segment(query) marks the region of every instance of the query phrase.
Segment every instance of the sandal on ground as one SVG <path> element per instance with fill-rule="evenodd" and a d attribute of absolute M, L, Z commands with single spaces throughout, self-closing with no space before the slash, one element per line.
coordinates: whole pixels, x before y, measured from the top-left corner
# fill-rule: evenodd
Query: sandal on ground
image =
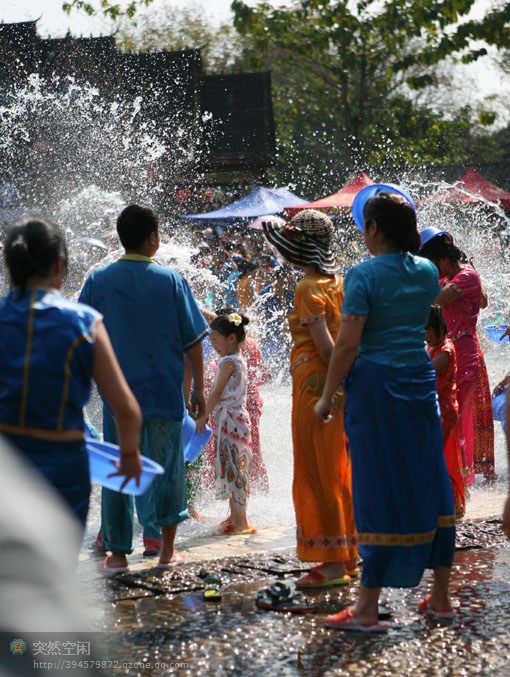
<path fill-rule="evenodd" d="M 386 633 L 388 629 L 387 625 L 382 623 L 378 623 L 370 625 L 363 625 L 353 616 L 353 607 L 350 607 L 334 615 L 327 616 L 325 622 L 326 627 L 346 631 L 350 631 L 368 633 Z"/>
<path fill-rule="evenodd" d="M 296 583 L 296 587 L 300 589 L 311 588 L 325 588 L 330 587 L 345 586 L 351 584 L 351 576 L 347 573 L 335 578 L 326 578 L 317 568 L 313 568 L 308 574 L 301 578 Z"/>
<path fill-rule="evenodd" d="M 173 556 L 169 562 L 159 562 L 155 567 L 162 570 L 166 570 L 186 563 L 186 558 L 184 554 L 176 552 L 175 551 Z"/>
<path fill-rule="evenodd" d="M 418 612 L 423 614 L 430 618 L 438 619 L 443 620 L 453 620 L 456 616 L 456 612 L 451 608 L 439 611 L 432 608 L 430 603 L 431 595 L 427 594 L 418 604 Z"/>
<path fill-rule="evenodd" d="M 110 558 L 109 557 L 97 563 L 96 568 L 98 572 L 107 577 L 112 577 L 118 574 L 123 574 L 129 572 L 129 568 L 127 565 L 119 567 L 113 567 L 108 564 Z"/>
<path fill-rule="evenodd" d="M 151 557 L 159 555 L 161 544 L 161 539 L 145 538 L 143 540 L 144 546 L 143 557 Z"/>
<path fill-rule="evenodd" d="M 381 620 L 389 619 L 393 615 L 393 611 L 390 606 L 389 606 L 385 603 L 379 603 L 378 606 L 378 619 Z"/>
<path fill-rule="evenodd" d="M 222 597 L 222 588 L 221 590 L 222 583 L 221 578 L 216 575 L 212 574 L 204 577 L 204 588 L 202 597 L 204 601 L 216 602 L 221 601 Z"/>
<path fill-rule="evenodd" d="M 358 578 L 361 572 L 361 568 L 358 566 L 355 567 L 350 569 L 347 568 L 346 571 L 347 575 L 351 578 Z"/>
<path fill-rule="evenodd" d="M 221 526 L 219 533 L 223 535 L 245 535 L 254 534 L 258 531 L 253 525 L 249 525 L 246 529 L 238 529 L 231 521 L 222 527 Z"/>
<path fill-rule="evenodd" d="M 296 592 L 294 586 L 289 586 L 282 582 L 277 582 L 270 587 L 259 590 L 256 597 L 256 606 L 262 609 L 296 613 L 304 613 L 316 610 L 317 605 L 304 597 L 302 593 Z"/>
<path fill-rule="evenodd" d="M 104 544 L 101 534 L 98 534 L 95 539 L 90 545 L 90 549 L 96 553 L 102 554 L 106 554 L 107 550 Z"/>

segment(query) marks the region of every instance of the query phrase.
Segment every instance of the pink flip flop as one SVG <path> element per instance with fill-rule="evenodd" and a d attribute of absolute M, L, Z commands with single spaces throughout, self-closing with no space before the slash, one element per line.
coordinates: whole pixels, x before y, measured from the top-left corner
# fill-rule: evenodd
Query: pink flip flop
<path fill-rule="evenodd" d="M 181 553 L 175 552 L 172 558 L 169 562 L 159 562 L 155 567 L 162 570 L 166 570 L 186 563 L 186 559 L 185 555 Z"/>
<path fill-rule="evenodd" d="M 430 618 L 441 620 L 453 620 L 456 616 L 456 612 L 452 609 L 447 609 L 440 611 L 433 609 L 430 603 L 431 594 L 427 594 L 418 604 L 418 612 L 423 614 Z"/>
<path fill-rule="evenodd" d="M 327 616 L 325 622 L 326 627 L 346 631 L 353 631 L 367 633 L 386 633 L 388 629 L 388 625 L 381 623 L 370 625 L 364 625 L 358 622 L 354 616 L 352 611 L 353 607 L 350 607 L 334 615 Z"/>
<path fill-rule="evenodd" d="M 129 573 L 129 566 L 116 567 L 112 567 L 108 565 L 109 558 L 107 558 L 97 563 L 96 568 L 98 572 L 107 577 L 112 577 L 118 574 Z"/>

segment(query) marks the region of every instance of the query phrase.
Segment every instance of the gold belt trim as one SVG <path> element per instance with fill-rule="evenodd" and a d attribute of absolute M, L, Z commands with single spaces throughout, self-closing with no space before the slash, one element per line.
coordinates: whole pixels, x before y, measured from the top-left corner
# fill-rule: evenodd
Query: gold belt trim
<path fill-rule="evenodd" d="M 412 546 L 432 542 L 436 534 L 437 528 L 428 532 L 409 534 L 368 533 L 358 533 L 358 544 L 363 545 L 403 546 Z M 446 528 L 455 526 L 455 517 L 452 515 L 438 517 L 438 527 Z"/>
<path fill-rule="evenodd" d="M 0 424 L 0 431 L 11 434 L 30 437 L 50 441 L 60 442 L 69 441 L 76 441 L 85 439 L 85 433 L 81 430 L 75 430 L 73 429 L 61 431 L 56 431 L 44 429 L 32 428 L 1 423 Z"/>

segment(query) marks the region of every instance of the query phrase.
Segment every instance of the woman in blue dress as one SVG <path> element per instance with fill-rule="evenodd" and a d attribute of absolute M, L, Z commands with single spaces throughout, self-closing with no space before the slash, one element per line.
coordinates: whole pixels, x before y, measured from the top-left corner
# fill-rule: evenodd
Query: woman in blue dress
<path fill-rule="evenodd" d="M 431 262 L 414 255 L 420 247 L 414 206 L 401 194 L 380 191 L 371 186 L 373 197 L 365 199 L 362 228 L 366 245 L 373 258 L 351 269 L 346 279 L 340 327 L 322 396 L 315 408 L 316 416 L 326 422 L 329 418 L 333 394 L 345 378 L 346 404 L 346 429 L 352 456 L 354 508 L 363 568 L 359 597 L 355 606 L 327 618 L 326 626 L 347 630 L 383 633 L 388 627 L 378 622 L 378 601 L 381 587 L 415 587 L 420 581 L 426 567 L 433 569 L 432 591 L 418 604 L 418 610 L 434 617 L 453 618 L 448 591 L 450 572 L 454 554 L 455 536 L 453 501 L 443 454 L 442 437 L 434 374 L 425 346 L 425 328 L 431 304 L 439 292 L 437 270 Z"/>
<path fill-rule="evenodd" d="M 88 306 L 68 300 L 59 293 L 67 269 L 67 252 L 64 237 L 57 226 L 40 218 L 29 218 L 10 228 L 4 242 L 4 254 L 13 289 L 0 303 L 0 431 L 45 477 L 58 492 L 84 528 L 89 505 L 90 489 L 88 458 L 85 442 L 83 408 L 89 397 L 93 378 L 116 415 L 121 453 L 117 475 L 125 475 L 123 486 L 132 478 L 139 479 L 141 471 L 139 448 L 140 410 L 118 364 L 100 314 Z"/>

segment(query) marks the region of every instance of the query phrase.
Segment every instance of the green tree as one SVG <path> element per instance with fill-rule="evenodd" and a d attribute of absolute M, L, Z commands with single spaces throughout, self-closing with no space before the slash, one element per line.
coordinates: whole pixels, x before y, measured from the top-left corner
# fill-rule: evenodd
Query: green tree
<path fill-rule="evenodd" d="M 231 24 L 224 23 L 218 24 L 207 14 L 202 4 L 198 2 L 192 2 L 183 10 L 170 5 L 154 6 L 153 11 L 127 20 L 122 20 L 116 35 L 117 47 L 124 52 L 147 52 L 161 50 L 174 51 L 193 48 L 200 49 L 204 71 L 209 72 L 236 72 L 243 69 L 244 64 L 243 57 L 245 40 L 234 28 Z"/>
<path fill-rule="evenodd" d="M 390 155 L 400 162 L 434 161 L 444 162 L 465 160 L 476 134 L 484 136 L 481 124 L 491 122 L 491 116 L 480 116 L 468 106 L 446 116 L 443 111 L 417 104 L 417 94 L 426 87 L 433 90 L 438 64 L 457 56 L 467 63 L 486 52 L 473 41 L 485 39 L 488 44 L 503 45 L 508 38 L 509 2 L 487 14 L 482 21 L 459 23 L 472 7 L 473 0 L 442 2 L 435 0 L 362 0 L 358 1 L 302 0 L 277 8 L 266 2 L 251 8 L 240 0 L 233 0 L 234 24 L 252 46 L 249 56 L 254 67 L 273 70 L 275 114 L 280 141 L 280 160 L 286 177 L 305 176 L 309 158 L 313 158 L 312 173 L 327 188 L 328 177 L 334 177 L 338 186 L 338 175 L 370 164 L 384 166 Z M 485 138 L 483 146 L 492 154 L 494 149 Z"/>

